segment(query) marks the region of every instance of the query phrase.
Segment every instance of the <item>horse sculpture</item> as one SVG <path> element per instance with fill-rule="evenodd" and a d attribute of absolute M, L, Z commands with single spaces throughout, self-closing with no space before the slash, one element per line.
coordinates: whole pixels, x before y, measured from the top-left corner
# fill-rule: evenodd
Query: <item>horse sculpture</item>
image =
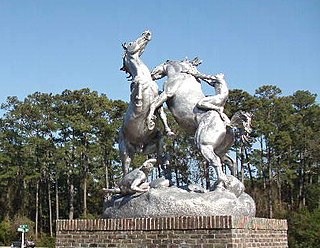
<path fill-rule="evenodd" d="M 150 112 L 148 116 L 148 128 L 152 131 L 155 125 L 154 121 L 154 111 L 165 102 L 179 125 L 190 133 L 195 135 L 195 143 L 208 163 L 215 168 L 217 179 L 216 185 L 222 187 L 226 188 L 231 184 L 230 180 L 222 170 L 222 162 L 225 158 L 228 150 L 234 141 L 234 135 L 231 128 L 226 126 L 238 124 L 242 122 L 243 126 L 247 126 L 247 131 L 250 131 L 250 127 L 251 116 L 244 113 L 238 113 L 231 122 L 223 112 L 224 104 L 228 95 L 228 88 L 223 74 L 218 74 L 215 76 L 211 76 L 211 80 L 206 80 L 210 85 L 215 86 L 216 91 L 221 99 L 219 102 L 212 101 L 210 106 L 210 97 L 205 97 L 201 88 L 200 79 L 204 79 L 205 75 L 197 72 L 196 66 L 201 63 L 196 59 L 192 61 L 187 60 L 179 61 L 168 61 L 156 67 L 150 74 L 154 80 L 167 76 L 167 80 L 164 84 L 164 90 L 154 101 L 150 107 Z"/>
<path fill-rule="evenodd" d="M 236 164 L 234 160 L 227 154 L 229 150 L 234 144 L 236 137 L 241 139 L 240 140 L 244 145 L 249 143 L 249 139 L 250 139 L 249 135 L 252 130 L 251 124 L 252 118 L 252 114 L 247 112 L 241 111 L 237 111 L 232 117 L 230 122 L 226 128 L 226 134 L 224 139 L 220 146 L 215 149 L 215 153 L 220 157 L 222 163 L 228 167 L 231 173 L 234 177 L 236 174 Z M 240 137 L 237 136 L 240 135 Z"/>
<path fill-rule="evenodd" d="M 215 76 L 207 75 L 199 72 L 194 65 L 184 72 L 194 76 L 196 79 L 200 79 L 206 82 L 211 86 L 215 87 L 216 94 L 212 96 L 207 96 L 203 98 L 197 103 L 197 107 L 203 109 L 211 110 L 215 110 L 219 112 L 223 120 L 227 121 L 226 132 L 225 138 L 221 144 L 215 150 L 215 152 L 219 157 L 224 165 L 227 165 L 232 175 L 236 175 L 236 164 L 234 160 L 228 155 L 228 151 L 234 143 L 236 138 L 240 138 L 241 144 L 248 144 L 250 139 L 249 135 L 252 131 L 251 122 L 252 118 L 252 114 L 247 112 L 241 111 L 236 112 L 232 117 L 231 122 L 229 119 L 223 112 L 225 103 L 226 103 L 228 97 L 229 91 L 225 80 L 217 80 L 217 79 L 221 78 L 223 79 L 224 75 L 222 74 L 218 74 Z"/>
<path fill-rule="evenodd" d="M 142 36 L 132 42 L 123 44 L 124 52 L 122 70 L 129 74 L 129 77 L 132 82 L 130 87 L 131 89 L 130 102 L 124 117 L 123 124 L 119 132 L 119 144 L 120 156 L 122 163 L 122 167 L 124 175 L 128 173 L 130 164 L 133 156 L 135 153 L 140 152 L 147 154 L 154 152 L 157 152 L 159 162 L 162 155 L 162 135 L 158 128 L 148 129 L 146 121 L 150 106 L 153 101 L 159 94 L 157 83 L 153 81 L 149 70 L 140 57 L 143 53 L 146 46 L 151 39 L 151 31 L 145 31 Z M 162 107 L 157 108 L 154 112 L 162 120 L 165 130 L 169 136 L 173 134 L 168 126 L 165 114 Z"/>

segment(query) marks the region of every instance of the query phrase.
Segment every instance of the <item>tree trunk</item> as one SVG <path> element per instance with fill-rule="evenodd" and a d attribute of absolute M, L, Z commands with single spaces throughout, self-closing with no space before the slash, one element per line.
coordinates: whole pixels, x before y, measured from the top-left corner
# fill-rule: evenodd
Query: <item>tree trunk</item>
<path fill-rule="evenodd" d="M 39 228 L 39 233 L 41 234 L 43 231 L 43 223 L 42 218 L 43 208 L 42 210 L 43 206 L 41 205 L 43 205 L 41 200 L 39 200 L 39 217 L 40 215 L 39 222 L 39 226 L 38 224 Z M 41 186 L 39 188 L 39 193 L 41 192 L 40 188 Z M 40 197 L 41 199 L 41 194 Z"/>
<path fill-rule="evenodd" d="M 36 185 L 36 204 L 35 209 L 36 207 L 35 211 L 36 209 L 35 218 L 35 238 L 37 241 L 38 237 L 38 228 L 39 206 L 39 180 L 37 180 Z"/>
<path fill-rule="evenodd" d="M 250 185 L 253 190 L 254 187 L 254 182 L 252 172 L 251 165 L 250 165 L 248 153 L 246 148 L 244 148 L 245 155 L 246 161 L 248 161 L 247 163 L 248 169 L 250 180 Z"/>
<path fill-rule="evenodd" d="M 6 212 L 6 217 L 4 218 L 8 219 L 10 218 L 11 208 L 12 210 L 11 205 L 10 193 L 12 185 L 10 181 L 8 181 L 7 186 L 6 201 L 6 207 L 7 205 Z"/>
<path fill-rule="evenodd" d="M 69 218 L 71 221 L 74 217 L 74 186 L 71 179 L 70 178 L 70 173 L 68 176 L 67 182 L 69 186 Z"/>
<path fill-rule="evenodd" d="M 300 162 L 301 160 L 299 175 L 299 193 L 298 197 L 299 209 L 301 209 L 303 208 L 305 204 L 304 199 L 304 173 L 305 175 L 304 168 L 304 159 L 302 154 L 300 154 Z"/>
<path fill-rule="evenodd" d="M 109 172 L 108 165 L 107 154 L 105 151 L 105 155 L 103 161 L 103 165 L 105 169 L 105 188 L 109 189 L 110 184 L 109 179 Z"/>
<path fill-rule="evenodd" d="M 87 149 L 88 144 L 86 143 L 85 142 L 85 146 L 86 148 L 84 153 L 83 153 L 81 157 L 82 157 L 84 169 L 83 184 L 83 218 L 86 218 L 87 216 L 87 180 L 89 169 L 89 159 L 87 153 Z"/>
<path fill-rule="evenodd" d="M 319 193 L 318 204 L 318 208 L 320 208 L 320 195 Z M 318 185 L 320 185 L 320 175 L 318 175 Z"/>
<path fill-rule="evenodd" d="M 299 193 L 298 197 L 299 209 L 302 209 L 303 205 L 302 197 L 303 193 L 303 170 L 301 167 L 301 171 L 299 173 Z"/>
<path fill-rule="evenodd" d="M 269 176 L 268 192 L 268 204 L 269 218 L 273 218 L 273 208 L 272 193 L 273 193 L 272 188 L 272 180 Z M 270 174 L 270 169 L 269 172 Z"/>
<path fill-rule="evenodd" d="M 111 161 L 108 160 L 108 156 L 107 152 L 104 152 L 104 156 L 102 161 L 102 165 L 105 169 L 105 188 L 108 189 L 110 188 L 109 170 L 108 165 L 110 164 L 111 166 Z M 110 200 L 111 198 L 111 194 L 109 193 L 105 193 L 104 198 L 104 200 Z"/>
<path fill-rule="evenodd" d="M 281 181 L 280 167 L 281 161 L 280 163 L 280 158 L 278 158 L 277 161 L 277 181 L 278 197 L 278 202 L 280 210 L 282 210 L 282 191 L 281 193 L 282 188 Z"/>
<path fill-rule="evenodd" d="M 236 147 L 235 150 L 235 165 L 233 165 L 237 168 L 235 170 L 235 174 L 234 176 L 238 178 L 239 180 L 241 171 L 239 171 L 239 156 L 238 147 Z"/>
<path fill-rule="evenodd" d="M 273 203 L 272 192 L 273 194 L 272 187 L 272 169 L 271 154 L 271 150 L 269 146 L 268 149 L 268 182 L 268 202 L 269 218 L 273 218 Z"/>
<path fill-rule="evenodd" d="M 47 182 L 48 196 L 48 200 L 49 216 L 49 223 L 50 237 L 53 237 L 53 228 L 52 213 L 52 207 L 51 196 L 50 181 Z"/>
<path fill-rule="evenodd" d="M 302 193 L 302 206 L 305 207 L 306 205 L 306 177 L 305 179 L 306 175 L 307 174 L 303 173 L 303 178 Z"/>
<path fill-rule="evenodd" d="M 24 178 L 22 181 L 21 200 L 20 213 L 25 216 L 27 211 L 26 208 L 26 193 L 27 195 L 26 188 L 27 188 L 26 184 L 26 180 Z"/>
<path fill-rule="evenodd" d="M 87 174 L 86 172 L 84 176 L 83 189 L 83 200 L 84 202 L 83 205 L 84 203 L 83 208 L 83 218 L 86 218 L 87 216 Z"/>
<path fill-rule="evenodd" d="M 241 181 L 243 185 L 244 183 L 244 154 L 243 147 L 241 144 L 240 149 L 240 157 L 241 173 Z"/>
<path fill-rule="evenodd" d="M 280 172 L 279 171 L 277 177 L 278 177 L 277 181 L 278 193 L 278 200 L 280 207 L 281 210 L 282 208 L 282 189 L 280 176 Z"/>
<path fill-rule="evenodd" d="M 290 184 L 289 188 L 290 186 L 290 199 L 291 207 L 290 208 L 291 210 L 294 209 L 294 191 L 292 186 Z"/>
<path fill-rule="evenodd" d="M 55 196 L 56 204 L 55 202 L 56 212 L 56 220 L 60 219 L 59 218 L 59 189 L 58 180 L 58 176 L 56 176 L 55 187 Z"/>
<path fill-rule="evenodd" d="M 263 139 L 261 136 L 260 141 L 260 161 L 261 175 L 263 179 L 263 189 L 266 190 L 266 181 L 265 168 L 263 158 L 264 158 L 263 151 L 264 151 L 263 148 Z"/>

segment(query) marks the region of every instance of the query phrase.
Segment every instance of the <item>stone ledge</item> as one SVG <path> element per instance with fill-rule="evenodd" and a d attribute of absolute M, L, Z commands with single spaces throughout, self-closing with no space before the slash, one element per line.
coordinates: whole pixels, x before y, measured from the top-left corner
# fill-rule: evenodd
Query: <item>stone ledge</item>
<path fill-rule="evenodd" d="M 62 231 L 137 231 L 160 230 L 182 230 L 205 229 L 241 229 L 264 230 L 280 230 L 287 231 L 287 221 L 279 219 L 272 219 L 248 217 L 218 216 L 180 216 L 178 217 L 166 217 L 144 218 L 111 219 L 87 219 L 65 220 L 57 220 L 56 227 L 57 232 Z"/>

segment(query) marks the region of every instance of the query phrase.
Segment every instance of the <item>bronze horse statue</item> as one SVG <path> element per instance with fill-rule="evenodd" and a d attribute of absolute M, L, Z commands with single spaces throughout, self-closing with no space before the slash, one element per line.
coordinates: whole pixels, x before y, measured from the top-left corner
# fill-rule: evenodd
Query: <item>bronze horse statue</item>
<path fill-rule="evenodd" d="M 131 84 L 130 88 L 131 90 L 129 106 L 124 116 L 123 124 L 119 132 L 119 146 L 121 162 L 124 175 L 128 173 L 131 161 L 135 153 L 140 152 L 146 154 L 156 152 L 158 157 L 158 161 L 161 160 L 163 151 L 162 147 L 162 133 L 159 131 L 157 122 L 155 128 L 151 130 L 147 128 L 147 118 L 150 106 L 159 93 L 158 87 L 157 83 L 153 81 L 149 70 L 140 57 L 143 53 L 146 46 L 151 39 L 151 31 L 145 31 L 139 38 L 132 42 L 122 44 L 124 50 L 123 61 L 123 67 L 120 69 L 129 74 Z M 160 105 L 155 111 L 155 113 L 162 121 L 165 130 L 169 136 L 173 134 L 168 126 L 166 116 L 162 107 Z"/>

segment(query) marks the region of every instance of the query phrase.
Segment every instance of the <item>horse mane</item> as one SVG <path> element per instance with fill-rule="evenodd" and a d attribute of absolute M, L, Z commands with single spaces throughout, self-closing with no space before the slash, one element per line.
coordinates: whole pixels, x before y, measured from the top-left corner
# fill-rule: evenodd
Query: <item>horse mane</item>
<path fill-rule="evenodd" d="M 237 111 L 232 117 L 229 124 L 230 128 L 235 129 L 240 129 L 240 136 L 241 140 L 245 143 L 247 143 L 251 140 L 250 139 L 249 133 L 246 132 L 244 124 L 245 123 L 251 126 L 251 120 L 252 114 L 241 110 L 239 111 Z"/>
<path fill-rule="evenodd" d="M 127 67 L 126 67 L 125 63 L 125 59 L 127 52 L 128 51 L 125 51 L 122 57 L 122 61 L 123 63 L 121 68 L 119 69 L 125 72 L 125 73 L 130 75 L 127 76 L 128 81 L 132 81 L 133 79 L 133 77 L 131 73 Z"/>
<path fill-rule="evenodd" d="M 239 127 L 239 125 L 241 126 L 243 121 L 246 121 L 247 117 L 247 115 L 248 113 L 241 110 L 239 111 L 237 111 L 232 117 L 230 122 L 230 126 L 233 127 Z"/>

